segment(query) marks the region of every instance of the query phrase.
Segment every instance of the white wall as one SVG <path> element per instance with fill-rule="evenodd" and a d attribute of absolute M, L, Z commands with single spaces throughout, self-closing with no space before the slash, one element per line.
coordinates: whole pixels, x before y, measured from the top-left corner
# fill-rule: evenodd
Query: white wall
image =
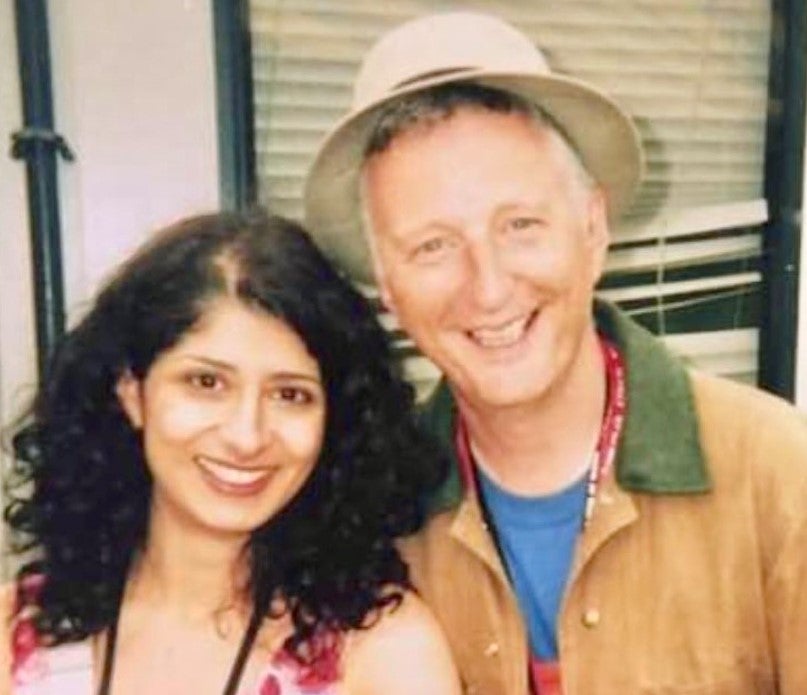
<path fill-rule="evenodd" d="M 73 311 L 94 290 L 99 279 L 141 240 L 146 232 L 191 212 L 217 207 L 219 201 L 212 14 L 210 0 L 53 0 L 49 2 L 55 111 L 59 128 L 77 154 L 77 162 L 63 168 L 61 180 L 67 307 Z"/>
<path fill-rule="evenodd" d="M 21 391 L 21 384 L 31 381 L 35 372 L 32 282 L 29 262 L 30 254 L 24 163 L 0 155 L 0 423 L 6 422 L 11 414 L 23 404 L 26 394 Z M 12 3 L 0 2 L 0 133 L 2 140 L 0 147 L 7 151 L 10 135 L 21 127 L 22 113 L 12 7 Z"/>
<path fill-rule="evenodd" d="M 73 164 L 59 163 L 59 173 L 67 311 L 73 318 L 102 276 L 153 229 L 188 213 L 219 206 L 213 34 L 211 0 L 51 0 L 49 10 L 55 123 L 77 155 Z M 27 196 L 23 163 L 3 156 L 0 161 L 0 422 L 6 423 L 25 401 L 35 376 L 34 338 Z M 23 125 L 12 2 L 1 1 L 0 10 L 0 147 L 7 148 L 10 134 Z"/>
<path fill-rule="evenodd" d="M 56 127 L 72 146 L 78 159 L 72 164 L 59 164 L 67 311 L 74 318 L 101 278 L 153 229 L 186 214 L 219 206 L 213 34 L 211 0 L 50 0 L 49 13 Z M 29 400 L 35 381 L 35 346 L 26 187 L 23 164 L 0 156 L 0 424 L 7 425 Z M 0 0 L 0 147 L 7 150 L 10 134 L 22 125 L 12 1 Z"/>
<path fill-rule="evenodd" d="M 10 134 L 21 127 L 21 106 L 13 15 L 11 2 L 0 2 L 0 131 L 3 154 L 0 158 L 0 431 L 28 399 L 35 372 L 34 334 L 32 304 L 32 286 L 29 261 L 28 224 L 26 200 L 25 171 L 23 164 L 6 156 Z M 0 554 L 0 578 L 6 561 L 6 554 Z M 3 525 L 0 523 L 0 543 L 3 536 Z M 6 458 L 0 453 L 0 463 L 5 464 Z"/>

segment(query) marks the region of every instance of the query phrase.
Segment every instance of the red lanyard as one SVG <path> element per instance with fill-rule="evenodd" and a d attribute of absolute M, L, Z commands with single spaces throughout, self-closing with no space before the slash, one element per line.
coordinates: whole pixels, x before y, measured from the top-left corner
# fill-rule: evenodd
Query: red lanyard
<path fill-rule="evenodd" d="M 594 460 L 590 469 L 587 487 L 583 524 L 585 529 L 593 514 L 598 488 L 601 480 L 607 476 L 613 466 L 624 421 L 627 403 L 624 365 L 621 356 L 615 346 L 604 338 L 600 337 L 600 344 L 604 360 L 607 386 L 607 400 Z"/>
<path fill-rule="evenodd" d="M 551 662 L 540 661 L 533 655 L 530 660 L 531 692 L 535 695 L 562 695 L 561 684 L 561 677 L 559 664 L 556 660 Z"/>
<path fill-rule="evenodd" d="M 607 400 L 599 437 L 587 484 L 583 523 L 584 530 L 593 515 L 599 484 L 609 473 L 613 466 L 624 421 L 627 401 L 626 394 L 626 381 L 623 361 L 616 347 L 601 336 L 600 341 L 605 366 L 607 389 Z M 558 661 L 541 661 L 532 654 L 530 661 L 531 692 L 535 695 L 561 695 L 561 669 Z"/>

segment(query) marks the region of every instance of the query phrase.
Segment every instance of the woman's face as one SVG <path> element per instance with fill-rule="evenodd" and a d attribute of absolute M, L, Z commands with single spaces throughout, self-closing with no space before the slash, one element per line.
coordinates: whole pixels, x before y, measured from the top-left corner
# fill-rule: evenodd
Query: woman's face
<path fill-rule="evenodd" d="M 146 460 L 153 478 L 152 524 L 169 521 L 219 534 L 246 535 L 279 512 L 301 488 L 316 465 L 323 441 L 326 415 L 326 397 L 319 366 L 297 334 L 282 321 L 229 297 L 213 301 L 197 323 L 172 347 L 157 356 L 143 381 L 127 375 L 118 384 L 118 396 L 133 426 L 141 430 Z"/>

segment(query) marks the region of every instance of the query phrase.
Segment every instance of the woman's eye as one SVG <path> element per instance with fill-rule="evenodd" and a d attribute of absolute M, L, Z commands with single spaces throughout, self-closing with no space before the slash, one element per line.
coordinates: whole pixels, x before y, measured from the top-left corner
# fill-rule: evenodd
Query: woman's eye
<path fill-rule="evenodd" d="M 220 390 L 224 385 L 223 380 L 217 375 L 213 373 L 204 372 L 200 373 L 195 373 L 188 376 L 188 383 L 194 388 L 205 391 L 211 391 Z"/>
<path fill-rule="evenodd" d="M 273 399 L 289 404 L 300 405 L 308 404 L 314 400 L 313 396 L 309 391 L 297 387 L 287 386 L 276 389 L 273 393 Z"/>

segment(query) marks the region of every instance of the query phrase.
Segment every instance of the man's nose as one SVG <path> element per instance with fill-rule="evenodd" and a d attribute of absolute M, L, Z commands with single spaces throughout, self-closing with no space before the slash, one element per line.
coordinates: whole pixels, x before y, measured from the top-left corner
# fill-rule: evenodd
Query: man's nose
<path fill-rule="evenodd" d="M 475 300 L 479 307 L 488 311 L 492 311 L 501 307 L 509 297 L 512 287 L 512 277 L 502 258 L 501 253 L 492 240 L 484 239 L 473 245 L 470 250 L 471 282 Z"/>

